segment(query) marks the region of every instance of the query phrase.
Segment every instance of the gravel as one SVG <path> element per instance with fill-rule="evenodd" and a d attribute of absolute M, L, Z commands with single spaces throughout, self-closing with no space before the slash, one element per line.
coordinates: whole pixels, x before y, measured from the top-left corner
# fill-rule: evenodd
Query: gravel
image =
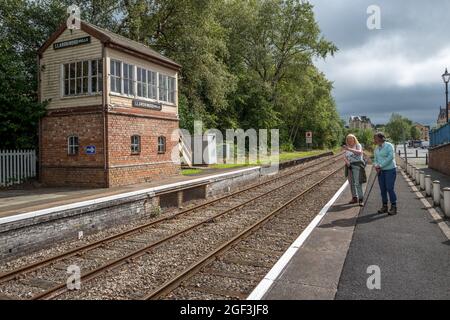
<path fill-rule="evenodd" d="M 267 197 L 262 197 L 255 205 L 251 204 L 215 219 L 213 223 L 205 224 L 181 236 L 171 240 L 155 248 L 150 252 L 91 281 L 83 283 L 82 291 L 68 292 L 58 298 L 63 299 L 133 299 L 144 295 L 191 264 L 204 255 L 282 204 L 285 200 L 306 189 L 318 180 L 318 176 L 324 176 L 332 170 L 328 169 L 307 177 L 302 177 L 313 169 L 309 169 L 295 175 L 287 181 L 302 179 L 302 183 L 293 184 L 288 188 L 284 188 Z M 210 218 L 218 212 L 217 208 L 222 207 L 228 209 L 230 203 L 239 204 L 250 195 L 261 194 L 254 191 L 247 191 L 231 201 L 225 200 L 207 208 L 160 223 L 156 226 L 128 237 L 127 240 L 118 240 L 89 252 L 83 256 L 64 259 L 51 267 L 43 268 L 31 273 L 23 280 L 10 282 L 0 285 L 0 293 L 23 298 L 29 298 L 43 289 L 22 284 L 32 278 L 65 283 L 66 275 L 64 265 L 75 264 L 81 266 L 83 273 L 103 265 L 107 261 L 144 247 L 146 242 L 151 243 L 175 232 L 191 226 L 200 221 Z M 1 267 L 0 271 L 6 271 L 65 251 L 124 231 L 136 226 L 145 224 L 156 219 L 146 219 L 139 222 L 110 229 L 88 237 L 80 241 L 63 244 L 7 263 Z M 252 236 L 241 243 L 248 248 L 256 248 L 282 252 L 280 249 L 290 245 L 286 239 L 273 237 L 258 237 Z M 303 213 L 289 216 L 288 225 L 294 228 L 297 232 L 290 230 L 285 237 L 292 238 L 308 220 Z M 247 266 L 230 265 L 216 261 L 226 270 L 262 275 L 264 267 L 254 270 Z M 260 256 L 247 250 L 245 254 L 236 255 L 242 259 L 253 259 L 257 261 L 274 262 L 278 258 L 271 256 Z M 317 209 L 321 202 L 328 202 L 323 193 L 316 192 L 314 198 L 321 198 L 323 201 L 308 201 L 306 207 Z M 273 183 L 264 190 L 272 190 L 286 182 L 285 178 Z M 242 288 L 247 291 L 249 283 L 243 282 L 242 286 L 232 284 L 233 291 Z M 170 210 L 163 214 L 169 216 L 180 211 Z M 203 201 L 196 201 L 184 207 L 192 207 Z M 283 171 L 283 173 L 298 170 L 301 166 Z M 181 288 L 177 292 L 184 295 L 187 291 Z M 197 293 L 193 294 L 194 298 L 205 295 Z M 275 218 L 272 224 L 283 219 Z M 169 297 L 178 298 L 175 293 Z M 275 229 L 275 235 L 281 231 Z"/>

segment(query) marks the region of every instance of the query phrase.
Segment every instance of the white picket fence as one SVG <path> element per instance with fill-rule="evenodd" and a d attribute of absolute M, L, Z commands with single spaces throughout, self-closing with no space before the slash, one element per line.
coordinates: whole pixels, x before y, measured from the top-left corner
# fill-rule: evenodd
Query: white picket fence
<path fill-rule="evenodd" d="M 32 178 L 36 176 L 36 150 L 0 150 L 0 186 L 10 186 L 14 184 L 19 184 L 23 182 L 27 179 Z"/>

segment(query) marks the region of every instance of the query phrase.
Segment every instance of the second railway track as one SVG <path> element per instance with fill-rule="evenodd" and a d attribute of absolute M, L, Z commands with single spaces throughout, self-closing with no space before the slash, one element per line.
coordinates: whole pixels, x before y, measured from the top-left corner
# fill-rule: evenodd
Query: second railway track
<path fill-rule="evenodd" d="M 17 269 L 0 276 L 0 293 L 27 299 L 47 299 L 56 297 L 69 299 L 84 298 L 112 298 L 125 299 L 143 297 L 148 289 L 160 286 L 177 271 L 173 266 L 183 266 L 207 252 L 253 223 L 270 210 L 274 209 L 291 195 L 307 190 L 309 185 L 321 177 L 332 168 L 336 168 L 336 156 L 301 168 L 293 169 L 261 183 L 199 205 L 141 226 L 41 261 Z M 139 285 L 132 285 L 116 292 L 111 287 L 117 287 L 118 281 L 107 279 L 113 274 L 121 275 L 123 269 L 133 269 L 135 264 L 138 270 L 141 260 L 151 261 L 152 265 L 144 268 L 153 275 L 142 280 L 143 289 L 139 289 Z M 65 281 L 67 276 L 65 272 L 68 265 L 77 265 L 81 266 L 83 289 L 79 292 L 67 292 Z M 131 275 L 138 275 L 139 271 L 128 270 Z M 103 279 L 102 285 L 96 286 Z"/>

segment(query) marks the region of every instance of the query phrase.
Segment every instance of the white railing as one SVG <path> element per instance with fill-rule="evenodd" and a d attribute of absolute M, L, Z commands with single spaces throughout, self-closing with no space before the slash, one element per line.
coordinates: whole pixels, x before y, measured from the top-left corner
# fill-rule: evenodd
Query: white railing
<path fill-rule="evenodd" d="M 36 154 L 35 150 L 0 150 L 0 186 L 10 186 L 15 184 L 19 184 L 30 178 L 34 178 L 36 175 Z"/>
<path fill-rule="evenodd" d="M 190 167 L 194 166 L 193 165 L 193 157 L 192 153 L 191 146 L 186 143 L 187 140 L 181 131 L 180 136 L 180 143 L 179 145 L 180 149 L 180 153 L 181 153 L 185 163 Z"/>
<path fill-rule="evenodd" d="M 450 219 L 450 188 L 441 188 L 441 184 L 440 181 L 433 181 L 431 175 L 427 175 L 417 167 L 408 163 L 401 157 L 397 157 L 397 161 L 401 167 L 410 178 L 420 191 L 425 192 L 426 196 L 431 198 L 434 206 L 436 207 L 440 207 L 446 217 Z"/>

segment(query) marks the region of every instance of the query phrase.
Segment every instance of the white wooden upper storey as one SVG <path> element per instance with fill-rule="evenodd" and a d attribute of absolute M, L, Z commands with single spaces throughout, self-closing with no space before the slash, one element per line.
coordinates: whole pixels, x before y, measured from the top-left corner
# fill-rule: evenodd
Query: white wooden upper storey
<path fill-rule="evenodd" d="M 39 49 L 39 64 L 40 68 L 39 83 L 39 96 L 41 101 L 49 100 L 48 109 L 85 107 L 100 105 L 105 101 L 105 105 L 132 108 L 136 106 L 150 107 L 155 106 L 159 107 L 161 111 L 178 114 L 178 74 L 181 67 L 175 62 L 139 43 L 86 23 L 82 21 L 80 30 L 68 30 L 64 25 Z"/>

